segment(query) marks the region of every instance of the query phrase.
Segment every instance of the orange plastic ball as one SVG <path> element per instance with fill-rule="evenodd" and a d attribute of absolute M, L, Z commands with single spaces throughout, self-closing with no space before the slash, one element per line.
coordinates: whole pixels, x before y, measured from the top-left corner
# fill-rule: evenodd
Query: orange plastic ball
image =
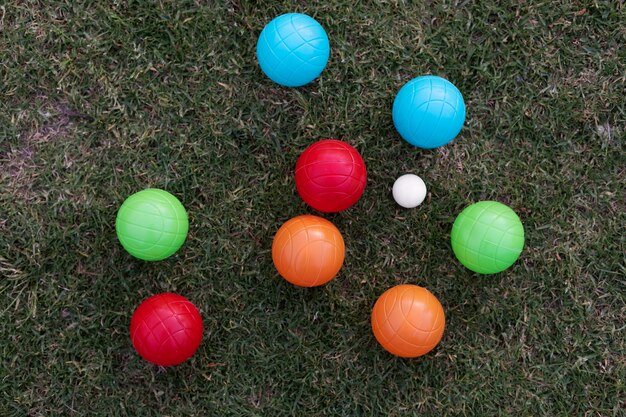
<path fill-rule="evenodd" d="M 432 350 L 441 340 L 445 326 L 445 318 L 444 311 L 438 299 L 427 289 L 414 285 L 397 285 L 383 293 L 375 303 L 372 313 L 372 329 L 377 340 L 385 350 L 400 357 L 411 358 L 423 355 Z"/>
<path fill-rule="evenodd" d="M 318 216 L 308 215 L 301 215 L 289 220 L 282 225 L 274 237 L 272 249 L 272 256 L 275 267 L 281 276 L 292 284 L 304 287 L 312 287 L 322 285 L 331 280 L 339 271 L 343 263 L 345 255 L 345 248 L 344 241 L 340 232 L 331 222 Z"/>

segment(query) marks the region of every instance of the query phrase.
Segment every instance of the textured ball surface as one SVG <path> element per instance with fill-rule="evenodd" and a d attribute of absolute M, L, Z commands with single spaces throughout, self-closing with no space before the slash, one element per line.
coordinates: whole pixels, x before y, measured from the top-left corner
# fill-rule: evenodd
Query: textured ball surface
<path fill-rule="evenodd" d="M 404 284 L 393 287 L 382 294 L 375 303 L 372 313 L 372 329 L 377 340 L 385 350 L 395 355 L 408 358 L 421 356 L 432 350 L 441 340 L 445 326 L 445 315 L 439 300 L 425 288 L 414 285 Z"/>
<path fill-rule="evenodd" d="M 401 206 L 405 208 L 413 208 L 419 206 L 425 199 L 427 192 L 426 186 L 423 180 L 419 176 L 412 174 L 406 174 L 399 177 L 394 183 L 392 190 L 394 200 Z"/>
<path fill-rule="evenodd" d="M 273 240 L 272 253 L 273 262 L 277 270 L 282 277 L 293 284 L 304 287 L 310 287 L 322 285 L 331 280 L 340 271 L 345 255 L 345 248 L 344 241 L 340 232 L 330 221 L 313 215 L 302 215 L 289 220 L 280 227 Z"/>
<path fill-rule="evenodd" d="M 295 172 L 296 188 L 303 200 L 314 209 L 325 212 L 337 212 L 347 209 L 356 203 L 361 196 L 366 186 L 367 175 L 364 161 L 356 149 L 347 143 L 339 140 L 325 139 L 311 145 L 302 153 L 297 162 Z"/>
<path fill-rule="evenodd" d="M 466 111 L 464 101 L 461 93 L 452 83 L 440 77 L 428 75 L 415 78 L 406 83 L 398 92 L 393 103 L 392 115 L 394 124 L 400 135 L 408 142 L 417 147 L 424 148 L 435 148 L 446 144 L 453 140 L 459 133 L 465 121 Z"/>
<path fill-rule="evenodd" d="M 187 214 L 181 202 L 174 195 L 159 189 L 145 189 L 134 194 L 127 198 L 119 209 L 116 220 L 116 230 L 118 238 L 123 247 L 132 255 L 143 260 L 153 261 L 165 259 L 175 253 L 185 241 L 189 227 Z"/>
<path fill-rule="evenodd" d="M 262 71 L 273 81 L 279 84 L 290 87 L 298 87 L 309 83 L 319 76 L 327 64 L 330 52 L 329 40 L 323 27 L 314 19 L 307 15 L 296 13 L 288 13 L 275 18 L 262 30 L 257 43 L 257 58 Z"/>
<path fill-rule="evenodd" d="M 482 201 L 466 207 L 458 216 L 453 225 L 451 235 L 451 242 L 454 253 L 461 263 L 470 270 L 482 274 L 491 274 L 500 272 L 510 267 L 519 257 L 524 245 L 524 230 L 520 219 L 512 209 L 501 203 L 494 201 Z"/>
<path fill-rule="evenodd" d="M 179 295 L 171 293 L 162 293 L 151 297 L 142 302 L 135 311 L 131 319 L 130 334 L 132 343 L 139 355 L 149 362 L 162 366 L 169 366 L 179 364 L 193 355 L 199 346 L 202 338 L 203 330 L 202 319 L 196 307 L 187 299 Z"/>

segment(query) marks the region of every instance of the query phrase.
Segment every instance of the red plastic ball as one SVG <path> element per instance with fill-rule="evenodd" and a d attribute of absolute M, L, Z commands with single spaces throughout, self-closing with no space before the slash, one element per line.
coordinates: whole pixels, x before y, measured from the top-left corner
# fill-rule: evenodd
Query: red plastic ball
<path fill-rule="evenodd" d="M 305 202 L 315 209 L 324 212 L 338 212 L 353 206 L 361 196 L 365 188 L 367 176 L 365 164 L 357 150 L 346 142 L 326 138 L 311 145 L 302 153 L 297 162 L 295 172 L 295 178 L 297 191 Z"/>
<path fill-rule="evenodd" d="M 139 354 L 146 360 L 157 365 L 168 366 L 179 364 L 193 355 L 199 346 L 202 338 L 203 330 L 202 319 L 195 305 L 184 297 L 171 293 L 162 293 L 151 297 L 142 302 L 135 311 L 131 320 L 130 335 L 133 345 Z"/>

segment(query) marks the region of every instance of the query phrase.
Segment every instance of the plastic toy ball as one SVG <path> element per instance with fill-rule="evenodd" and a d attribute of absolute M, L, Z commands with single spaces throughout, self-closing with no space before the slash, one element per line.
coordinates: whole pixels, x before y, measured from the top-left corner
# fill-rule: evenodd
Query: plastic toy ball
<path fill-rule="evenodd" d="M 199 346 L 202 338 L 203 326 L 201 317 L 196 307 L 187 299 L 179 295 L 171 293 L 162 293 L 151 297 L 142 302 L 135 311 L 132 317 L 130 327 L 130 335 L 132 343 L 139 355 L 149 362 L 161 366 L 171 366 L 181 363 L 193 355 Z"/>
<path fill-rule="evenodd" d="M 116 230 L 118 238 L 123 247 L 133 256 L 142 260 L 155 261 L 164 259 L 175 253 L 185 241 L 189 227 L 187 214 L 181 202 L 174 195 L 159 189 L 145 189 L 134 194 L 127 198 L 118 211 L 116 221 Z"/>
<path fill-rule="evenodd" d="M 393 197 L 397 204 L 405 208 L 413 208 L 419 206 L 425 199 L 427 192 L 426 186 L 423 180 L 415 174 L 406 174 L 399 177 L 394 183 L 392 190 Z"/>
<path fill-rule="evenodd" d="M 297 286 L 308 287 L 320 286 L 331 280 L 340 271 L 345 255 L 344 241 L 340 232 L 330 221 L 311 215 L 302 215 L 289 220 L 280 227 L 273 240 L 272 253 L 273 262 L 280 275 L 289 282 Z"/>
<path fill-rule="evenodd" d="M 365 189 L 367 177 L 365 163 L 357 150 L 345 142 L 337 140 L 325 139 L 311 145 L 302 153 L 297 162 L 295 172 L 295 178 L 297 191 L 305 202 L 315 209 L 324 212 L 337 212 L 347 209 L 356 203 Z"/>
<path fill-rule="evenodd" d="M 394 124 L 400 135 L 409 143 L 420 148 L 435 148 L 446 144 L 453 140 L 459 133 L 465 121 L 466 110 L 462 94 L 452 83 L 440 77 L 428 75 L 415 78 L 406 83 L 398 92 L 393 103 L 392 115 Z"/>
<path fill-rule="evenodd" d="M 441 340 L 445 326 L 445 317 L 443 308 L 437 298 L 425 288 L 414 285 L 405 284 L 393 287 L 382 294 L 375 303 L 372 313 L 372 327 L 375 337 L 385 350 L 400 357 L 411 358 L 417 357 L 425 354 L 432 350 Z"/>
<path fill-rule="evenodd" d="M 494 201 L 482 201 L 466 207 L 458 216 L 453 225 L 451 233 L 451 242 L 453 251 L 460 262 L 469 269 L 480 274 L 493 274 L 506 270 L 519 258 L 524 245 L 524 231 L 523 226 L 519 218 L 513 210 L 504 204 Z"/>
<path fill-rule="evenodd" d="M 263 29 L 257 43 L 257 58 L 262 71 L 273 81 L 281 85 L 289 87 L 298 87 L 309 83 L 319 76 L 327 64 L 330 52 L 329 40 L 325 31 L 319 23 L 311 17 L 304 14 L 294 13 L 288 13 L 275 18 Z"/>

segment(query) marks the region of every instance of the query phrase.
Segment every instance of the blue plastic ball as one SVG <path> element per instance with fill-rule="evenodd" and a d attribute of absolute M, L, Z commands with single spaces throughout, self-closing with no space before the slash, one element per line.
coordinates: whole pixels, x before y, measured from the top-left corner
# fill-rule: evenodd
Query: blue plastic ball
<path fill-rule="evenodd" d="M 434 148 L 445 145 L 454 139 L 460 131 L 465 121 L 466 109 L 461 92 L 449 81 L 441 77 L 429 75 L 415 78 L 406 83 L 399 91 L 394 99 L 392 114 L 394 125 L 401 136 L 409 143 L 420 148 Z"/>
<path fill-rule="evenodd" d="M 262 71 L 273 81 L 284 86 L 297 87 L 307 84 L 319 76 L 328 62 L 330 51 L 330 45 L 326 32 L 316 20 L 309 16 L 297 13 L 287 13 L 279 16 L 272 20 L 262 31 L 257 43 L 257 58 Z"/>

